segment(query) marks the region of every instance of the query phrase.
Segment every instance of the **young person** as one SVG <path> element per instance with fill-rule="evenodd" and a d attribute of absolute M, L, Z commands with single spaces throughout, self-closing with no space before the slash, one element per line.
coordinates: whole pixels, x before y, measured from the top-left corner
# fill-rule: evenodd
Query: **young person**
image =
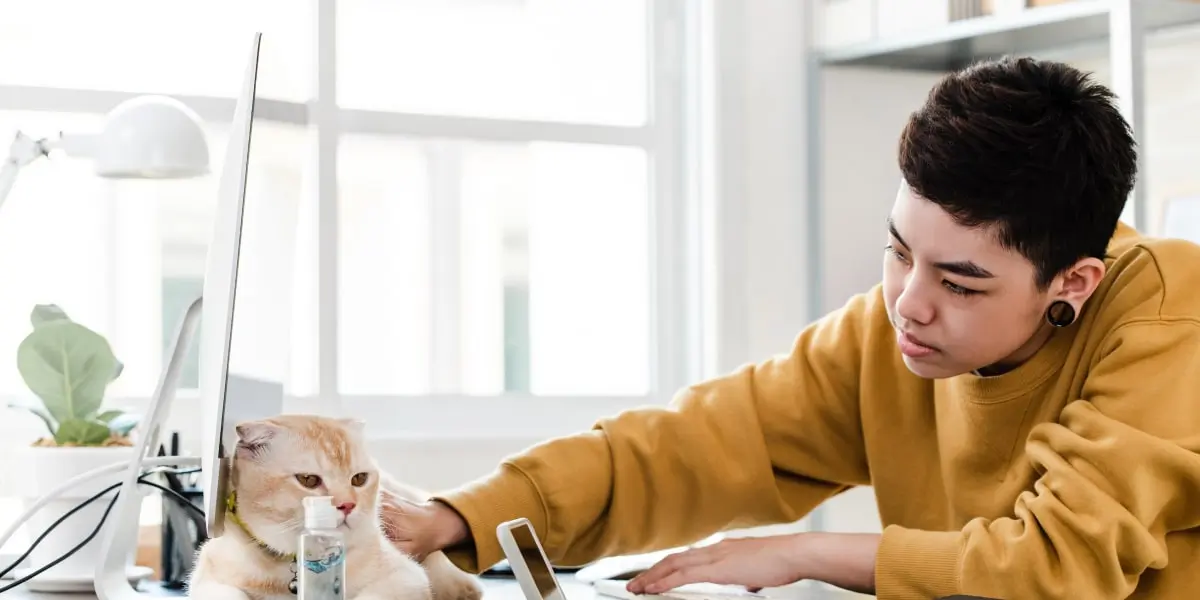
<path fill-rule="evenodd" d="M 630 411 L 599 422 L 592 430 L 541 444 L 503 462 L 492 475 L 425 503 L 399 506 L 385 512 L 398 544 L 418 554 L 444 548 L 467 570 L 482 570 L 502 558 L 493 529 L 507 518 L 529 517 L 557 564 L 581 564 L 600 557 L 684 545 L 721 530 L 793 521 L 850 486 L 873 485 L 883 525 L 882 535 L 804 534 L 732 541 L 670 557 L 630 584 L 633 592 L 654 592 L 693 580 L 759 587 L 812 578 L 887 598 L 924 598 L 963 594 L 997 598 L 1192 598 L 1200 581 L 1200 305 L 1200 247 L 1181 241 L 1146 239 L 1118 221 L 1135 181 L 1135 145 L 1110 91 L 1065 64 L 1022 58 L 983 63 L 949 75 L 936 85 L 902 131 L 898 155 L 903 178 L 887 223 L 881 223 L 883 282 L 802 331 L 790 352 L 685 389 L 667 407 Z"/>

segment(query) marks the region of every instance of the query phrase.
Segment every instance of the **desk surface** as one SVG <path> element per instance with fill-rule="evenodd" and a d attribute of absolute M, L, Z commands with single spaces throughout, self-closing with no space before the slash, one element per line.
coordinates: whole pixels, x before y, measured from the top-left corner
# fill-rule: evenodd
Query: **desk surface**
<path fill-rule="evenodd" d="M 870 597 L 858 594 L 803 584 L 766 592 L 773 598 L 780 598 L 788 600 L 854 600 Z M 484 600 L 525 600 L 520 589 L 515 580 L 488 577 L 480 579 L 485 588 Z M 95 594 L 57 594 L 33 592 L 23 586 L 3 594 L 3 600 L 90 600 L 95 598 Z M 596 594 L 590 584 L 576 581 L 568 574 L 559 578 L 568 600 L 595 600 L 608 598 Z M 159 596 L 167 599 L 171 596 Z"/>

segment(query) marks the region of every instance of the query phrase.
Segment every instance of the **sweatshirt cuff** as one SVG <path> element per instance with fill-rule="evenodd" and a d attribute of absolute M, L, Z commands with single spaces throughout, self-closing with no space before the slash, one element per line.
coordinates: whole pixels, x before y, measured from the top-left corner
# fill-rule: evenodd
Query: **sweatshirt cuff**
<path fill-rule="evenodd" d="M 960 555 L 963 544 L 963 534 L 957 531 L 941 532 L 916 530 L 893 525 L 884 529 L 876 561 L 876 595 L 880 599 L 938 598 L 960 594 L 959 568 Z"/>
<path fill-rule="evenodd" d="M 468 526 L 470 539 L 457 546 L 444 549 L 444 553 L 459 569 L 478 574 L 494 565 L 504 558 L 495 529 L 502 523 L 521 517 L 528 518 L 540 539 L 545 539 L 547 528 L 546 512 L 537 488 L 524 472 L 511 464 L 505 463 L 492 475 L 447 493 L 433 496 L 432 499 L 448 505 L 462 516 Z"/>

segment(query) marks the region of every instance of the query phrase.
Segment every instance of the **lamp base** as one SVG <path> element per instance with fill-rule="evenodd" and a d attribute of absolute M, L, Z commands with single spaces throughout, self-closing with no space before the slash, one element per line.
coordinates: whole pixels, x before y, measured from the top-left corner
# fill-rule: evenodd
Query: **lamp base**
<path fill-rule="evenodd" d="M 89 573 L 80 573 L 82 574 L 48 577 L 44 574 L 36 576 L 22 586 L 30 591 L 42 593 L 86 593 L 95 591 L 96 582 L 93 574 Z M 128 585 L 136 589 L 145 580 L 155 573 L 152 568 L 134 565 L 125 570 Z M 14 571 L 15 578 L 21 578 L 27 575 L 33 569 L 27 568 Z"/>

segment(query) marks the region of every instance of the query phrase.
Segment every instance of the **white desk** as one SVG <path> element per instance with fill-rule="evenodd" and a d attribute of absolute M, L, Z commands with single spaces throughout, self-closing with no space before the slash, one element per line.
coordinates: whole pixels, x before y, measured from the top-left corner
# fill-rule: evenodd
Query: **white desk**
<path fill-rule="evenodd" d="M 791 600 L 854 600 L 871 597 L 843 591 L 829 590 L 807 585 L 800 585 L 771 592 L 770 597 Z M 515 580 L 491 578 L 481 578 L 485 588 L 484 600 L 525 600 Z M 95 594 L 54 594 L 29 591 L 22 586 L 0 596 L 0 600 L 95 600 Z M 578 582 L 568 575 L 560 578 L 567 600 L 612 600 L 607 597 L 597 595 L 589 584 Z M 170 598 L 173 596 L 159 596 L 163 598 Z"/>

